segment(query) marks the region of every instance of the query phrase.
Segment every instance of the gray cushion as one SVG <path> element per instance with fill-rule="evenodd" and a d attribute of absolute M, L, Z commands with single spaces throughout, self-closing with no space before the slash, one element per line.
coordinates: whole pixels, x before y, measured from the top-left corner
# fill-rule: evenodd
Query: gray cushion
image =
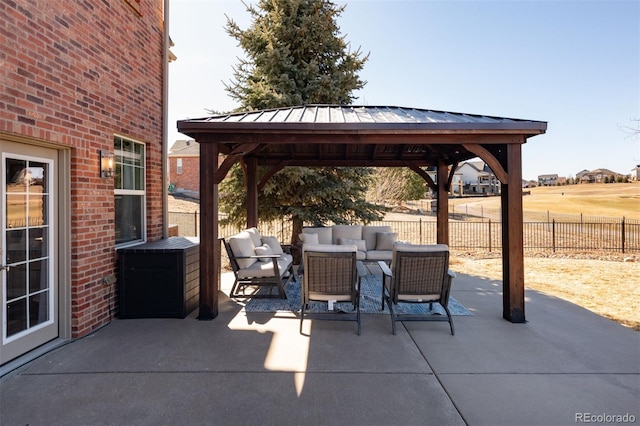
<path fill-rule="evenodd" d="M 339 245 L 354 245 L 356 246 L 358 251 L 366 252 L 367 251 L 365 241 L 360 239 L 359 239 L 340 238 L 338 242 Z"/>
<path fill-rule="evenodd" d="M 332 235 L 332 227 L 311 227 L 309 228 L 303 228 L 302 232 L 307 233 L 318 234 L 318 240 L 319 244 L 333 244 Z"/>
<path fill-rule="evenodd" d="M 370 250 L 366 252 L 366 260 L 379 261 L 379 260 L 386 261 L 391 261 L 393 257 L 393 251 L 389 250 Z"/>
<path fill-rule="evenodd" d="M 344 238 L 358 240 L 362 240 L 362 225 L 334 225 L 331 227 L 332 231 L 332 244 L 339 244 L 340 238 Z"/>
<path fill-rule="evenodd" d="M 243 231 L 229 238 L 229 245 L 235 257 L 246 257 L 255 255 L 255 246 L 249 232 Z M 252 259 L 237 259 L 238 265 L 241 269 L 248 268 L 258 260 L 254 258 Z"/>
<path fill-rule="evenodd" d="M 367 250 L 373 250 L 376 248 L 377 236 L 377 232 L 393 232 L 391 226 L 364 225 L 362 229 L 362 239 L 365 240 Z"/>
<path fill-rule="evenodd" d="M 249 267 L 238 271 L 238 276 L 241 278 L 258 278 L 271 277 L 275 276 L 273 265 L 273 261 L 270 259 L 268 263 L 256 262 Z M 292 260 L 290 256 L 286 254 L 277 259 L 280 276 L 284 276 Z"/>
<path fill-rule="evenodd" d="M 273 254 L 283 254 L 282 246 L 279 242 L 276 237 L 272 236 L 263 236 L 261 241 L 265 244 L 268 244 L 271 249 Z"/>
<path fill-rule="evenodd" d="M 319 237 L 317 233 L 304 233 L 304 232 L 298 235 L 303 244 L 311 244 L 315 245 L 319 244 Z"/>
<path fill-rule="evenodd" d="M 263 244 L 262 239 L 258 230 L 254 227 L 247 229 L 243 232 L 247 232 L 251 236 L 254 246 L 257 247 Z"/>
<path fill-rule="evenodd" d="M 258 255 L 270 255 L 274 254 L 273 250 L 271 248 L 268 244 L 262 244 L 264 245 L 255 248 L 255 254 Z M 271 258 L 265 257 L 266 258 L 262 258 L 258 259 L 259 261 L 267 263 L 268 262 L 272 262 Z"/>
<path fill-rule="evenodd" d="M 356 256 L 357 260 L 365 260 L 367 256 L 366 250 L 366 246 L 364 240 L 351 239 L 345 238 L 340 238 L 338 242 L 340 246 L 341 245 L 355 245 L 357 249 L 357 253 Z"/>
<path fill-rule="evenodd" d="M 396 251 L 421 252 L 448 251 L 449 250 L 448 245 L 444 244 L 437 244 L 419 245 L 406 243 L 396 242 L 393 247 Z"/>
<path fill-rule="evenodd" d="M 397 233 L 389 232 L 378 232 L 376 242 L 376 250 L 393 250 L 394 244 L 397 240 Z"/>

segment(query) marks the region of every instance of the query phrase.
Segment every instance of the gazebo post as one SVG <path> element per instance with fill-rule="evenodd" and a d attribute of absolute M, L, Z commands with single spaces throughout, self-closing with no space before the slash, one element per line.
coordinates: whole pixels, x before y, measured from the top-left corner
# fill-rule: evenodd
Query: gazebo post
<path fill-rule="evenodd" d="M 247 158 L 245 157 L 244 159 L 246 167 L 246 179 L 247 191 L 246 210 L 247 226 L 248 228 L 257 227 L 258 221 L 258 201 L 257 178 L 257 159 L 252 157 Z"/>
<path fill-rule="evenodd" d="M 447 186 L 448 178 L 448 166 L 444 161 L 440 160 L 437 167 L 437 183 L 436 181 L 437 189 L 437 244 L 449 244 L 449 234 L 448 211 L 448 190 Z"/>
<path fill-rule="evenodd" d="M 525 314 L 524 271 L 523 226 L 522 177 L 521 144 L 506 144 L 506 156 L 508 176 L 506 185 L 502 184 L 501 199 L 502 221 L 502 232 L 503 284 L 503 318 L 514 323 L 526 323 Z"/>
<path fill-rule="evenodd" d="M 200 143 L 200 150 L 200 220 L 199 271 L 199 320 L 211 320 L 218 316 L 218 280 L 220 269 L 220 245 L 218 241 L 218 185 L 215 179 L 215 175 L 218 170 L 218 146 L 213 143 Z"/>

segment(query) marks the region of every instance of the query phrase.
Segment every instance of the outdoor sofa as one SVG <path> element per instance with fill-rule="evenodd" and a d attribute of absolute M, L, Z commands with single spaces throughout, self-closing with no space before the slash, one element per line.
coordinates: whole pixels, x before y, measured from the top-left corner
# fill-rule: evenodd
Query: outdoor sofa
<path fill-rule="evenodd" d="M 390 263 L 393 256 L 393 248 L 394 244 L 397 240 L 397 233 L 393 233 L 391 226 L 357 225 L 334 225 L 325 227 L 304 227 L 299 237 L 303 245 L 312 244 L 355 245 L 357 248 L 357 260 L 365 262 L 372 262 L 383 261 Z"/>

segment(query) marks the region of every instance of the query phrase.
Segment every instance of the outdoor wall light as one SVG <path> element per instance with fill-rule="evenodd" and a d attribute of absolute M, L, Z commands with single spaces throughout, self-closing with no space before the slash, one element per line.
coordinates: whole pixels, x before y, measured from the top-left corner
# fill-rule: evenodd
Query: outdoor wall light
<path fill-rule="evenodd" d="M 114 154 L 104 150 L 100 150 L 100 174 L 102 178 L 109 178 L 114 176 Z"/>

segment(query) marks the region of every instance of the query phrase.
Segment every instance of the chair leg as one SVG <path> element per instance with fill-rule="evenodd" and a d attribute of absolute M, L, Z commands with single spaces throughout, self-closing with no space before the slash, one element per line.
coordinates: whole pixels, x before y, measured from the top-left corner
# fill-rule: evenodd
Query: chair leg
<path fill-rule="evenodd" d="M 230 297 L 235 297 L 238 295 L 237 293 L 239 285 L 238 280 L 238 278 L 236 278 L 233 285 L 230 293 Z"/>
<path fill-rule="evenodd" d="M 303 322 L 304 318 L 305 306 L 304 300 L 301 307 L 301 310 L 300 327 L 299 333 L 302 334 Z"/>
<path fill-rule="evenodd" d="M 361 320 L 360 309 L 360 305 L 358 304 L 356 308 L 357 322 L 357 335 L 360 335 L 361 333 Z"/>
<path fill-rule="evenodd" d="M 383 304 L 385 299 L 389 308 L 391 321 L 392 325 L 392 334 L 395 335 L 396 333 L 395 316 L 390 296 L 385 296 L 385 297 L 383 301 Z"/>
<path fill-rule="evenodd" d="M 452 319 L 452 317 L 448 308 L 446 305 L 442 305 L 445 311 L 448 318 L 448 321 L 450 325 L 451 334 L 454 335 L 455 335 L 454 327 Z"/>

